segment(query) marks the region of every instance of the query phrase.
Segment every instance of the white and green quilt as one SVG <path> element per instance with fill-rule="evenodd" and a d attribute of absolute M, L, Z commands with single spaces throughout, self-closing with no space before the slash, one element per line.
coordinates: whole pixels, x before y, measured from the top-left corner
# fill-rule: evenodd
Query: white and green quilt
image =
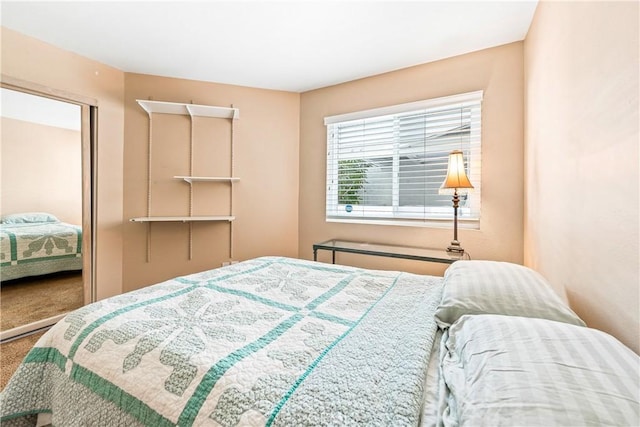
<path fill-rule="evenodd" d="M 37 420 L 57 426 L 201 426 L 270 425 L 279 426 L 328 425 L 416 425 L 419 421 L 426 372 L 436 328 L 433 314 L 441 298 L 441 278 L 406 273 L 369 270 L 276 257 L 265 257 L 173 280 L 91 304 L 68 315 L 43 336 L 18 369 L 0 397 L 2 426 L 36 425 Z"/>
<path fill-rule="evenodd" d="M 82 269 L 82 230 L 80 226 L 57 221 L 51 222 L 8 224 L 4 223 L 0 224 L 0 276 L 3 281 L 24 277 L 48 274 L 61 271 L 78 270 Z"/>

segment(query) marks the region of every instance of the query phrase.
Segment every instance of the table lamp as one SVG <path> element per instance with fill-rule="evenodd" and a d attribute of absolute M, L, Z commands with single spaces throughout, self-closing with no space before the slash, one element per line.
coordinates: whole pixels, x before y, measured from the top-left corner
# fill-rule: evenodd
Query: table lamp
<path fill-rule="evenodd" d="M 448 253 L 460 256 L 464 254 L 464 250 L 461 246 L 457 236 L 457 223 L 459 200 L 458 189 L 469 188 L 473 188 L 465 172 L 463 156 L 463 152 L 459 150 L 453 150 L 449 156 L 447 174 L 445 179 L 440 189 L 454 189 L 453 199 L 454 215 L 454 237 L 450 245 L 447 249 Z"/>

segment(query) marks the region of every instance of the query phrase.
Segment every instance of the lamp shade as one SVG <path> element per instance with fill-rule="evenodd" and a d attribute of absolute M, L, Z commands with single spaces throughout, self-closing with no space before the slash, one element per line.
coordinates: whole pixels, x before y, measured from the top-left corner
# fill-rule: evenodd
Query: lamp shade
<path fill-rule="evenodd" d="M 454 150 L 449 154 L 448 168 L 446 177 L 441 187 L 442 189 L 451 188 L 457 189 L 464 188 L 473 188 L 473 186 L 470 182 L 466 174 L 464 166 L 463 152 L 459 150 Z"/>

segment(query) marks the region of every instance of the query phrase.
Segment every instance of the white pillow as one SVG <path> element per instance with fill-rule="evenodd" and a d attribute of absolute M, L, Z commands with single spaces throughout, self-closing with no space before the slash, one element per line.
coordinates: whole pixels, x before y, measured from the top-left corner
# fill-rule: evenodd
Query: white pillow
<path fill-rule="evenodd" d="M 38 223 L 53 223 L 60 222 L 57 217 L 51 214 L 42 212 L 29 212 L 27 213 L 23 213 L 3 215 L 0 220 L 0 223 L 10 225 L 15 224 Z"/>
<path fill-rule="evenodd" d="M 561 299 L 552 288 L 538 273 L 524 266 L 505 262 L 472 260 L 470 261 L 457 261 L 448 268 L 445 274 L 442 300 L 435 314 L 439 326 L 443 328 L 448 327 L 464 314 L 498 314 L 549 319 L 584 326 L 585 324 Z"/>
<path fill-rule="evenodd" d="M 448 407 L 442 417 L 450 424 L 475 426 L 585 426 L 589 425 L 634 426 L 640 425 L 640 357 L 611 336 L 601 331 L 554 321 L 513 316 L 485 315 L 472 315 L 462 317 L 448 329 L 443 349 L 441 371 L 449 393 Z"/>

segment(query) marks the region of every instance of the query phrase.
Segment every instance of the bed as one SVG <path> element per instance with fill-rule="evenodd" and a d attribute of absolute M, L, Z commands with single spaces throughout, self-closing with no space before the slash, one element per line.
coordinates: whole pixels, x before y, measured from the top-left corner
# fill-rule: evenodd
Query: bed
<path fill-rule="evenodd" d="M 0 219 L 0 278 L 2 282 L 25 277 L 44 275 L 64 271 L 82 270 L 82 230 L 80 226 L 62 222 L 52 214 L 46 213 L 34 212 L 28 213 L 5 215 Z"/>
<path fill-rule="evenodd" d="M 518 419 L 532 425 L 572 424 L 578 412 L 586 424 L 636 425 L 640 415 L 637 391 L 639 387 L 638 357 L 611 336 L 589 328 L 547 288 L 522 290 L 519 266 L 503 265 L 460 261 L 452 264 L 444 278 L 399 272 L 370 270 L 278 257 L 263 257 L 165 282 L 91 304 L 67 315 L 37 342 L 0 395 L 2 425 L 216 426 L 255 425 L 291 426 L 312 425 L 518 425 Z M 470 306 L 461 293 L 469 283 L 467 293 L 488 295 L 479 276 L 495 280 L 493 267 L 506 268 L 517 286 L 497 286 L 503 301 L 511 301 L 503 314 L 491 313 L 501 308 L 491 297 Z M 579 357 L 562 347 L 585 348 L 590 354 Z M 545 307 L 523 311 L 520 306 L 532 308 L 539 299 Z M 616 361 L 601 364 L 600 354 Z M 575 335 L 567 344 L 557 343 Z"/>

